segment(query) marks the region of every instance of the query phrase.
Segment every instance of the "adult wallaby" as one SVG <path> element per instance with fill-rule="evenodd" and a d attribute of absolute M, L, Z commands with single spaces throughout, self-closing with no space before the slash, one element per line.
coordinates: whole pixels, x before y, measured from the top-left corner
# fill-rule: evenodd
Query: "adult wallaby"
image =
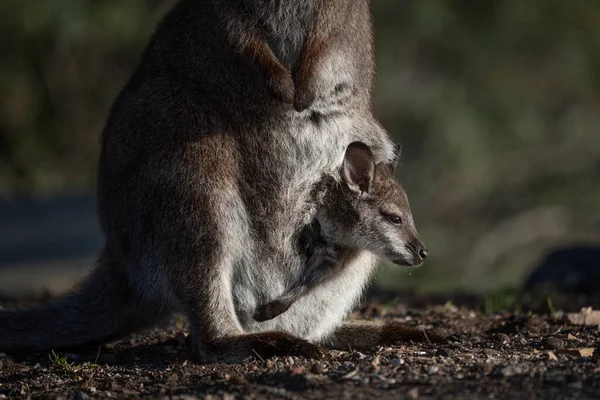
<path fill-rule="evenodd" d="M 316 344 L 327 339 L 336 344 L 361 348 L 406 337 L 404 327 L 342 324 L 343 319 L 352 309 L 374 270 L 375 256 L 363 251 L 345 263 L 342 272 L 296 302 L 286 313 L 273 320 L 260 323 L 251 318 L 257 306 L 283 295 L 304 273 L 304 255 L 297 252 L 295 244 L 301 228 L 312 221 L 318 208 L 310 192 L 323 174 L 334 174 L 341 164 L 349 142 L 362 141 L 372 149 L 376 163 L 392 161 L 395 149 L 386 132 L 374 121 L 371 112 L 371 92 L 373 73 L 373 37 L 369 0 L 180 0 L 159 24 L 134 74 L 114 103 L 102 136 L 98 183 L 99 217 L 107 241 L 94 271 L 75 291 L 54 303 L 32 310 L 0 310 L 0 350 L 55 349 L 107 341 L 153 323 L 173 310 L 182 310 L 189 318 L 194 353 L 202 362 L 234 362 L 256 353 L 264 357 L 274 354 L 298 353 L 317 358 L 322 352 Z M 299 112 L 289 103 L 289 90 L 276 90 L 287 85 L 273 84 L 273 77 L 285 75 L 276 63 L 298 74 L 302 62 L 315 64 L 305 74 L 312 77 L 310 101 L 297 101 Z M 314 41 L 329 43 L 317 58 L 309 45 Z"/>
<path fill-rule="evenodd" d="M 286 311 L 293 304 L 320 284 L 341 272 L 345 262 L 355 256 L 358 250 L 367 250 L 398 265 L 419 266 L 427 256 L 427 249 L 419 237 L 413 219 L 406 193 L 402 187 L 394 178 L 395 164 L 380 163 L 376 165 L 373 159 L 373 154 L 367 146 L 359 142 L 349 144 L 339 177 L 327 176 L 317 185 L 323 193 L 320 207 L 317 213 L 317 219 L 302 232 L 300 245 L 307 255 L 306 268 L 299 283 L 279 298 L 258 307 L 254 316 L 254 320 L 261 321 L 272 319 Z"/>

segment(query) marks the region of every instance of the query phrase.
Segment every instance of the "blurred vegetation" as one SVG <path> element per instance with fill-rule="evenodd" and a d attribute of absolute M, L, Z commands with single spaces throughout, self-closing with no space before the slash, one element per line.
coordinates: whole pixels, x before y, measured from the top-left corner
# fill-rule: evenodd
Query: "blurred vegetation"
<path fill-rule="evenodd" d="M 545 249 L 559 244 L 600 240 L 600 14 L 600 1 L 528 0 L 483 1 L 453 0 L 375 0 L 378 53 L 377 117 L 404 146 L 403 165 L 398 174 L 409 193 L 418 228 L 430 248 L 431 258 L 423 269 L 413 270 L 383 269 L 379 281 L 382 286 L 410 285 L 428 289 L 466 286 L 483 289 L 516 284 Z M 110 104 L 130 74 L 155 23 L 172 1 L 150 0 L 2 0 L 0 8 L 0 197 L 23 193 L 40 195 L 93 190 L 98 151 L 98 139 Z"/>

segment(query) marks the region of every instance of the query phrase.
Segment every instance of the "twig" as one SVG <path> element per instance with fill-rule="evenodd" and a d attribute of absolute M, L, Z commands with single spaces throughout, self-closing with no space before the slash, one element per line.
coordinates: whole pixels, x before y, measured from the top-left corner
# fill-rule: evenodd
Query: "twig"
<path fill-rule="evenodd" d="M 262 362 L 266 362 L 265 361 L 253 348 L 252 351 Z"/>

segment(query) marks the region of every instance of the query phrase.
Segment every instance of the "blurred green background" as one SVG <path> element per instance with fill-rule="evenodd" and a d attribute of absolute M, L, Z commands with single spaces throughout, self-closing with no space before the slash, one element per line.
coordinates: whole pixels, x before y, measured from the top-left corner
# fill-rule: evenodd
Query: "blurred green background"
<path fill-rule="evenodd" d="M 403 160 L 398 175 L 409 193 L 418 229 L 430 249 L 431 257 L 422 269 L 406 270 L 383 267 L 377 283 L 385 288 L 414 287 L 423 290 L 462 288 L 479 291 L 518 286 L 537 260 L 555 246 L 600 241 L 600 1 L 521 0 L 374 0 L 378 52 L 377 117 L 403 145 Z M 174 1 L 148 0 L 3 0 L 0 6 L 0 204 L 28 197 L 52 198 L 67 194 L 93 194 L 99 147 L 98 140 L 111 102 L 128 78 L 156 22 Z"/>

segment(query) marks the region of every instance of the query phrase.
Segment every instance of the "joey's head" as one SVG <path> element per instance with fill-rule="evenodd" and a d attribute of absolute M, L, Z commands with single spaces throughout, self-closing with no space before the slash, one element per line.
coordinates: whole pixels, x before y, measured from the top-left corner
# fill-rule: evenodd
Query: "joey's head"
<path fill-rule="evenodd" d="M 395 180 L 394 175 L 397 162 L 375 164 L 372 152 L 364 143 L 355 142 L 348 145 L 341 171 L 341 183 L 333 189 L 322 216 L 324 233 L 340 244 L 367 250 L 398 265 L 409 266 L 420 266 L 427 256 L 427 250 L 415 227 L 407 196 L 401 185 Z"/>

